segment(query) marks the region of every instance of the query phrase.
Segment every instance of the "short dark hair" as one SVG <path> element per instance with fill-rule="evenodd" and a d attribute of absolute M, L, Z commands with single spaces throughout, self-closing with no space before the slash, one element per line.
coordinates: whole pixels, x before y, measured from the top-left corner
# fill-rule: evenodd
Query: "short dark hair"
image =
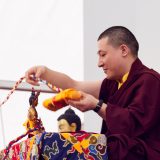
<path fill-rule="evenodd" d="M 57 120 L 60 121 L 61 119 L 65 119 L 69 124 L 70 126 L 72 123 L 76 123 L 76 131 L 80 131 L 81 129 L 81 121 L 78 115 L 74 113 L 76 112 L 70 108 L 66 110 L 64 114 L 60 115 Z"/>
<path fill-rule="evenodd" d="M 98 41 L 102 39 L 103 38 L 108 37 L 108 39 L 109 43 L 113 45 L 115 47 L 119 46 L 123 44 L 127 45 L 130 49 L 132 53 L 134 56 L 138 56 L 139 45 L 138 42 L 132 32 L 128 29 L 122 26 L 113 26 L 107 29 L 99 35 L 98 40 Z"/>

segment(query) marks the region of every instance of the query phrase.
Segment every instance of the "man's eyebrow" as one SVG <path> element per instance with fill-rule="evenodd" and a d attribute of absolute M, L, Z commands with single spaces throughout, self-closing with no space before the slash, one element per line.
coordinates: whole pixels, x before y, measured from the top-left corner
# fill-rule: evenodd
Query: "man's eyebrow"
<path fill-rule="evenodd" d="M 96 52 L 98 53 L 96 54 L 105 53 L 108 51 L 100 50 Z"/>

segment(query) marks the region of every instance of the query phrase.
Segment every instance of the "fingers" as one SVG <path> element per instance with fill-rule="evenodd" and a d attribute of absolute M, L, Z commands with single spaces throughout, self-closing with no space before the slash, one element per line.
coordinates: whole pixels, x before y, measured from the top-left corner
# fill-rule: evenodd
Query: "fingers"
<path fill-rule="evenodd" d="M 37 83 L 40 81 L 34 79 L 34 77 L 33 79 L 31 75 L 30 78 L 26 79 L 26 82 L 33 85 L 39 86 L 41 84 Z"/>
<path fill-rule="evenodd" d="M 94 106 L 96 106 L 98 100 L 94 97 L 91 95 L 87 94 L 83 92 L 80 93 L 83 93 L 83 97 L 79 100 L 68 100 L 67 103 L 83 112 L 90 110 L 93 110 Z"/>
<path fill-rule="evenodd" d="M 85 93 L 81 91 L 79 91 L 81 96 L 81 98 L 79 99 L 65 99 L 66 103 L 78 109 L 82 108 L 83 105 L 86 105 L 84 104 L 85 102 L 84 101 L 85 97 Z"/>
<path fill-rule="evenodd" d="M 75 105 L 75 101 L 71 100 L 69 100 L 65 99 L 65 101 L 68 105 L 75 106 L 74 103 Z"/>
<path fill-rule="evenodd" d="M 76 108 L 81 111 L 84 112 L 85 110 L 85 109 L 81 103 L 80 101 L 72 100 L 68 100 L 66 101 L 67 103 L 68 104 L 74 107 L 75 108 Z"/>
<path fill-rule="evenodd" d="M 39 78 L 41 75 L 41 69 L 37 66 L 31 68 L 27 71 L 26 71 L 25 75 L 26 81 L 27 82 L 33 85 L 39 85 L 38 80 L 39 82 Z"/>

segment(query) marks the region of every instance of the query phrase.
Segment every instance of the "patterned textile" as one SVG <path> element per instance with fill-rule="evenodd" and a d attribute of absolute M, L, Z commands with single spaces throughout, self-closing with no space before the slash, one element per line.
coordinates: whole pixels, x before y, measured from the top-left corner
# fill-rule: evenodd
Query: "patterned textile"
<path fill-rule="evenodd" d="M 12 146 L 9 151 L 8 155 L 6 159 L 7 160 L 35 160 L 39 159 L 39 149 L 38 145 L 42 134 L 39 134 L 26 140 Z M 6 153 L 6 150 L 2 150 L 0 153 L 0 160 L 4 160 L 3 159 Z"/>
<path fill-rule="evenodd" d="M 37 159 L 44 160 L 108 160 L 107 153 L 107 149 L 106 145 L 107 141 L 105 135 L 100 134 L 86 133 L 82 132 L 78 133 L 57 133 L 45 132 L 42 134 L 40 134 L 12 146 L 6 159 L 7 160 L 39 160 Z M 6 150 L 4 150 L 0 152 L 0 160 L 3 160 Z"/>
<path fill-rule="evenodd" d="M 51 160 L 107 160 L 107 154 L 106 139 L 105 135 L 88 133 L 44 133 L 41 138 L 41 142 L 40 146 L 41 150 L 41 154 L 40 159 Z"/>

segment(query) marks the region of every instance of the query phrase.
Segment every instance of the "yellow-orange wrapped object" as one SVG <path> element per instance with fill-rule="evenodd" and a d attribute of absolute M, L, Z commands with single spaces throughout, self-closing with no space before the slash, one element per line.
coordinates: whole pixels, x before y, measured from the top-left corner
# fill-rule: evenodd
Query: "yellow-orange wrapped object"
<path fill-rule="evenodd" d="M 78 91 L 72 88 L 68 89 L 62 91 L 53 97 L 45 100 L 43 103 L 43 106 L 48 109 L 54 111 L 58 110 L 59 109 L 68 105 L 65 101 L 66 100 L 79 100 L 81 97 L 81 93 Z"/>

